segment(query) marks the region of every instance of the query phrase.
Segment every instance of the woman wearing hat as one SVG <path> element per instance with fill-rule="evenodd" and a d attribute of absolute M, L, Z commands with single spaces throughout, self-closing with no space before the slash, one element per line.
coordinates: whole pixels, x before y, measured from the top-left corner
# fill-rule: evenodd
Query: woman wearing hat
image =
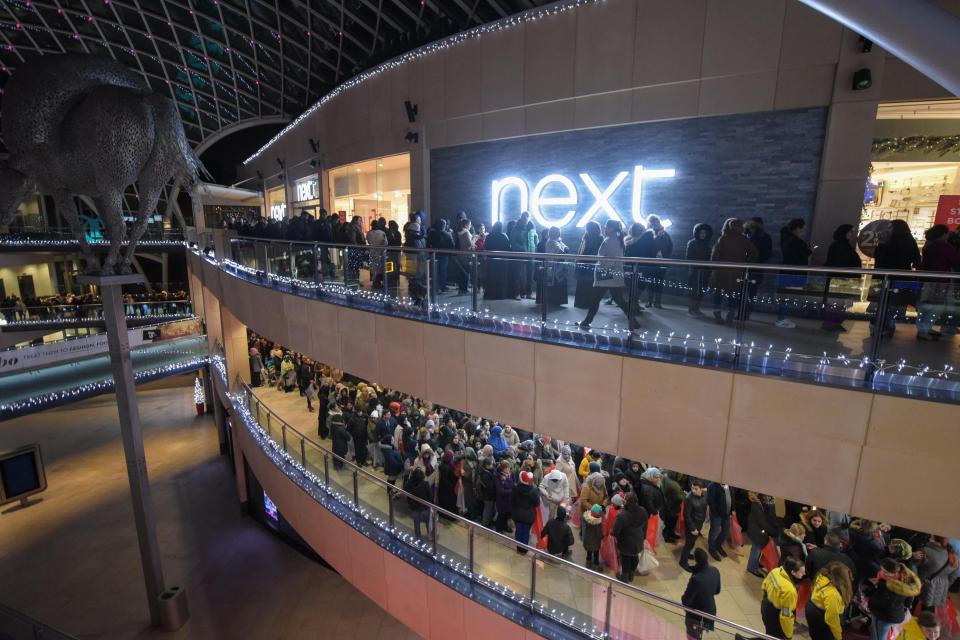
<path fill-rule="evenodd" d="M 529 471 L 521 471 L 519 475 L 519 482 L 513 487 L 511 499 L 511 513 L 515 528 L 515 541 L 525 544 L 529 543 L 530 530 L 535 520 L 535 511 L 540 505 L 540 495 L 538 490 L 534 485 L 534 475 Z M 527 554 L 526 549 L 518 546 L 517 551 L 521 554 Z"/>

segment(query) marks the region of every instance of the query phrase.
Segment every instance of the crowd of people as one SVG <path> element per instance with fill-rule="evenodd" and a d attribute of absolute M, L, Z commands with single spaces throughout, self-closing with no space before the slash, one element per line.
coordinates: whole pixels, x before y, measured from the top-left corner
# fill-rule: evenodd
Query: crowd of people
<path fill-rule="evenodd" d="M 71 293 L 32 297 L 25 300 L 16 295 L 7 296 L 0 301 L 0 311 L 5 319 L 9 322 L 20 320 L 41 320 L 67 317 L 74 318 L 100 317 L 100 309 L 101 299 L 99 295 L 90 292 L 81 294 Z M 189 303 L 189 294 L 184 290 L 170 291 L 163 290 L 147 293 L 124 293 L 125 308 L 127 316 L 140 316 L 185 313 L 187 310 L 183 303 Z"/>
<path fill-rule="evenodd" d="M 440 217 L 428 229 L 424 212 L 412 213 L 402 230 L 397 223 L 379 217 L 365 234 L 360 216 L 347 220 L 320 210 L 319 220 L 307 211 L 285 220 L 226 219 L 227 226 L 245 236 L 363 245 L 371 248 L 352 252 L 345 267 L 357 281 L 361 264 L 368 263 L 374 288 L 381 288 L 385 274 L 396 286 L 403 265 L 412 298 L 423 299 L 428 281 L 423 258 L 409 249 L 453 249 L 464 251 L 571 254 L 570 262 L 529 259 L 481 259 L 475 272 L 468 256 L 437 254 L 431 289 L 442 294 L 452 284 L 464 295 L 473 286 L 482 290 L 484 300 L 527 299 L 552 307 L 567 305 L 573 292 L 573 306 L 587 311 L 579 326 L 589 329 L 604 299 L 622 309 L 630 329 L 638 329 L 643 306 L 661 308 L 668 268 L 655 266 L 632 267 L 621 258 L 675 258 L 673 238 L 658 216 L 649 216 L 646 224 L 635 222 L 625 230 L 619 220 L 609 219 L 602 225 L 592 220 L 585 225 L 575 254 L 563 240 L 559 227 L 538 230 L 527 212 L 508 222 L 495 222 L 489 230 L 460 213 L 452 223 Z M 759 304 L 761 287 L 785 294 L 773 296 L 771 312 L 776 312 L 776 327 L 789 330 L 797 325 L 789 315 L 791 297 L 803 294 L 822 301 L 818 313 L 825 331 L 844 331 L 845 305 L 829 299 L 830 283 L 844 276 L 823 279 L 822 287 L 802 272 L 755 272 L 747 284 L 747 304 L 741 310 L 743 280 L 738 269 L 691 268 L 675 283 L 686 289 L 687 313 L 702 318 L 704 298 L 712 301 L 712 319 L 719 324 L 731 324 L 744 312 L 746 320 Z M 687 260 L 723 263 L 781 264 L 793 267 L 808 267 L 816 249 L 804 239 L 807 229 L 803 218 L 792 219 L 780 228 L 777 243 L 768 232 L 761 217 L 727 219 L 714 242 L 715 230 L 707 223 L 696 224 L 681 257 Z M 885 310 L 871 321 L 871 330 L 890 337 L 910 305 L 917 310 L 917 340 L 934 342 L 944 333 L 956 333 L 953 311 L 960 306 L 960 292 L 947 281 L 899 282 L 891 290 Z M 939 272 L 960 272 L 960 233 L 940 223 L 926 230 L 922 252 L 905 220 L 894 220 L 874 250 L 876 269 Z M 842 224 L 835 230 L 822 266 L 844 268 L 862 268 L 862 258 L 856 247 L 857 231 L 853 224 Z M 333 273 L 335 257 L 323 250 L 320 265 L 325 275 Z M 305 260 L 300 271 L 309 276 L 316 267 Z M 401 266 L 402 246 L 410 256 Z"/>
<path fill-rule="evenodd" d="M 317 436 L 330 444 L 336 469 L 343 469 L 345 461 L 382 470 L 387 480 L 418 499 L 406 498 L 416 537 L 431 533 L 430 504 L 514 537 L 515 541 L 570 560 L 577 545 L 582 547 L 588 569 L 611 573 L 628 584 L 658 567 L 657 548 L 682 542 L 678 558 L 680 566 L 691 574 L 682 602 L 691 610 L 686 617 L 687 636 L 698 639 L 714 625 L 695 611 L 716 615 L 715 597 L 721 588 L 719 571 L 711 563 L 725 562 L 729 551 L 749 544 L 747 571 L 757 577 L 764 632 L 776 638 L 792 638 L 799 616 L 813 640 L 842 640 L 845 631 L 875 640 L 934 640 L 960 631 L 950 594 L 960 589 L 960 542 L 789 501 L 779 503 L 768 495 L 667 470 L 447 408 L 367 382 L 316 362 L 251 332 L 249 350 L 252 386 L 270 385 L 304 397 L 307 410 L 317 412 Z"/>

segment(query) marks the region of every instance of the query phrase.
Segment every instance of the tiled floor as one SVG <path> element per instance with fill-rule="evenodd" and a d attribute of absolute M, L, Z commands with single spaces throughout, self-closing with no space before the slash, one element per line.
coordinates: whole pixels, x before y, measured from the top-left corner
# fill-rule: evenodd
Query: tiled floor
<path fill-rule="evenodd" d="M 722 576 L 722 592 L 717 598 L 718 616 L 758 630 L 763 628 L 759 612 L 759 594 L 760 580 L 745 571 L 747 547 L 740 549 L 728 549 L 730 557 L 717 564 Z M 550 607 L 578 616 L 602 620 L 604 599 L 596 597 L 594 585 L 581 574 L 575 574 L 563 565 L 539 564 L 537 570 L 537 600 L 549 602 Z M 475 570 L 526 596 L 530 588 L 530 559 L 518 556 L 509 542 L 495 538 L 492 534 L 475 537 Z M 648 576 L 638 578 L 633 584 L 656 594 L 679 602 L 689 575 L 678 566 L 679 545 L 663 545 L 656 552 L 661 566 Z M 286 393 L 268 388 L 259 388 L 255 392 L 264 404 L 296 429 L 329 448 L 329 441 L 320 441 L 317 432 L 317 413 L 308 413 L 304 399 L 296 392 Z M 466 528 L 460 524 L 441 521 L 438 531 L 439 554 L 453 554 L 465 560 L 468 556 L 468 538 Z M 385 489 L 360 474 L 358 486 L 361 504 L 387 519 L 389 508 Z M 346 470 L 337 473 L 330 464 L 331 481 L 342 489 L 346 495 L 353 495 L 352 473 Z M 394 502 L 395 522 L 412 534 L 411 522 L 404 500 Z M 323 456 L 318 449 L 306 446 L 308 466 L 319 475 L 323 476 Z M 572 561 L 582 564 L 586 555 L 578 543 L 575 547 Z M 288 432 L 288 449 L 294 452 L 299 452 L 299 439 Z M 660 615 L 678 626 L 683 626 L 681 617 L 659 610 Z M 278 425 L 273 421 L 274 435 Z"/>
<path fill-rule="evenodd" d="M 158 516 L 158 531 L 167 583 L 186 586 L 192 618 L 182 630 L 171 635 L 150 629 L 114 400 L 106 396 L 0 423 L 0 452 L 37 441 L 42 445 L 49 487 L 39 505 L 0 516 L 0 602 L 81 638 L 264 639 L 277 640 L 319 638 L 397 639 L 418 637 L 332 571 L 308 559 L 240 513 L 233 476 L 227 459 L 218 455 L 217 437 L 211 419 L 195 417 L 191 377 L 180 387 L 138 391 L 152 491 Z"/>

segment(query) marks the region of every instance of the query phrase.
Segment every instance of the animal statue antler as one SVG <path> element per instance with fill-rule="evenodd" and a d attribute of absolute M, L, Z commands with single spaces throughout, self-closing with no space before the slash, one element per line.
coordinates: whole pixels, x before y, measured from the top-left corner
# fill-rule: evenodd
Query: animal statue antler
<path fill-rule="evenodd" d="M 169 98 L 153 93 L 137 74 L 116 61 L 96 56 L 68 55 L 45 55 L 21 65 L 5 87 L 2 108 L 3 138 L 11 156 L 0 168 L 0 224 L 8 224 L 20 203 L 36 190 L 53 196 L 58 212 L 65 218 L 80 245 L 88 273 L 129 273 L 134 251 L 167 183 L 173 182 L 166 213 L 168 217 L 181 187 L 196 191 L 200 173 L 205 171 L 186 139 L 175 105 Z M 87 242 L 73 196 L 91 196 L 110 239 L 109 249 L 101 264 Z M 138 184 L 139 209 L 129 234 L 123 216 L 123 195 L 128 185 Z"/>

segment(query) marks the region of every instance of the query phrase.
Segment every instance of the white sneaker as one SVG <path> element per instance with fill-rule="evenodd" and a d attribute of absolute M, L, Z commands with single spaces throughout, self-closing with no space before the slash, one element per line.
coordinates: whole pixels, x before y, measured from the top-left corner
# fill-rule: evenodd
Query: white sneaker
<path fill-rule="evenodd" d="M 795 328 L 797 324 L 787 319 L 779 320 L 775 323 L 777 327 L 784 328 Z"/>

